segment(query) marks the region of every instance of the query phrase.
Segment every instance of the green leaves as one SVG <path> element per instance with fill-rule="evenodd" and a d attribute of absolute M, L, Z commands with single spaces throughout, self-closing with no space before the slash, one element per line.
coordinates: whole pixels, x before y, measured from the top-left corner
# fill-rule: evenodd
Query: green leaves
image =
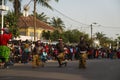
<path fill-rule="evenodd" d="M 7 15 L 5 17 L 5 23 L 7 23 L 8 28 L 9 26 L 10 31 L 13 35 L 13 37 L 15 37 L 19 36 L 19 32 L 17 24 L 17 17 L 16 17 L 14 12 L 10 12 L 10 10 Z M 6 25 L 5 24 L 5 26 L 6 26 Z"/>
<path fill-rule="evenodd" d="M 53 10 L 51 6 L 49 4 L 50 1 L 53 1 L 51 0 L 36 0 L 38 4 L 42 4 L 41 5 L 50 9 Z M 55 2 L 58 2 L 60 0 L 55 0 Z"/>
<path fill-rule="evenodd" d="M 48 32 L 50 31 L 47 32 L 43 31 L 42 36 L 43 37 L 48 40 L 49 39 L 53 41 L 56 41 L 61 37 L 65 43 L 78 43 L 79 42 L 79 38 L 81 34 L 82 36 L 84 34 L 87 41 L 89 41 L 88 35 L 79 31 L 75 29 L 76 30 L 71 30 L 65 31 L 61 33 L 57 30 L 56 30 L 53 32 Z"/>
<path fill-rule="evenodd" d="M 60 19 L 62 18 L 56 18 L 54 16 L 50 22 L 51 25 L 57 29 L 55 30 L 59 30 L 57 31 L 62 32 L 65 27 L 64 22 Z"/>

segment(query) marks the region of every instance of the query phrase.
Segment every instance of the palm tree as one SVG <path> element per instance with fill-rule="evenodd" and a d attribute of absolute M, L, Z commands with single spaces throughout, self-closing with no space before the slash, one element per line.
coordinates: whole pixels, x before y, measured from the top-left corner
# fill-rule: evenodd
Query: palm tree
<path fill-rule="evenodd" d="M 52 0 L 34 0 L 34 39 L 35 41 L 36 29 L 36 3 L 40 4 L 45 7 L 52 9 L 52 8 L 48 3 Z M 60 0 L 55 0 L 57 2 Z"/>
<path fill-rule="evenodd" d="M 42 14 L 37 14 L 36 12 L 36 18 L 46 23 L 49 23 L 46 21 L 50 18 L 46 16 L 48 15 L 43 14 L 45 13 L 44 12 L 40 13 Z"/>
<path fill-rule="evenodd" d="M 94 35 L 96 35 L 96 38 L 100 40 L 101 39 L 105 37 L 105 34 L 104 34 L 101 32 L 102 33 L 98 32 Z"/>
<path fill-rule="evenodd" d="M 60 19 L 62 18 L 57 18 L 53 17 L 50 23 L 52 26 L 56 28 L 56 30 L 60 31 L 61 32 L 64 30 L 62 29 L 66 27 L 65 26 L 62 20 Z"/>
<path fill-rule="evenodd" d="M 53 1 L 51 0 L 36 0 L 37 3 L 42 5 L 42 6 L 46 7 L 50 9 L 52 9 L 52 8 L 49 4 L 50 1 Z M 55 0 L 57 2 L 60 0 Z"/>
<path fill-rule="evenodd" d="M 39 19 L 39 20 L 49 24 L 48 19 L 50 18 L 48 16 L 43 13 L 45 12 L 43 12 L 40 14 L 39 15 L 36 11 L 36 18 Z M 34 16 L 32 13 L 31 16 Z"/>
<path fill-rule="evenodd" d="M 106 46 L 109 42 L 110 43 L 111 40 L 107 37 L 104 35 L 106 34 L 104 34 L 101 32 L 102 33 L 98 32 L 96 33 L 96 37 L 100 42 L 101 47 L 102 46 Z"/>
<path fill-rule="evenodd" d="M 40 4 L 45 7 L 52 9 L 52 8 L 48 3 L 52 0 L 34 0 L 34 24 L 36 27 L 36 3 Z M 12 2 L 13 2 L 15 14 L 18 18 L 21 8 L 21 1 L 23 0 L 8 0 Z M 35 40 L 35 36 L 36 34 L 35 31 L 36 33 L 35 29 L 36 30 L 34 26 L 34 40 Z M 60 0 L 55 0 L 57 2 Z"/>
<path fill-rule="evenodd" d="M 19 30 L 17 26 L 17 17 L 13 16 L 16 14 L 13 12 L 8 11 L 7 15 L 5 15 L 5 27 L 9 27 L 10 32 L 12 33 L 13 37 L 18 37 L 19 35 Z"/>
<path fill-rule="evenodd" d="M 16 16 L 18 17 L 20 15 L 21 7 L 21 1 L 23 0 L 10 0 L 8 1 L 13 2 L 14 11 Z"/>
<path fill-rule="evenodd" d="M 36 16 L 36 3 L 41 4 L 41 5 L 50 9 L 53 10 L 53 9 L 49 4 L 49 2 L 52 0 L 34 0 L 34 16 Z M 55 0 L 57 2 L 60 0 Z"/>
<path fill-rule="evenodd" d="M 8 1 L 13 2 L 13 5 L 16 17 L 17 16 L 19 16 L 21 9 L 21 1 L 23 0 L 10 0 Z M 52 8 L 48 3 L 52 0 L 37 0 L 35 1 L 45 7 L 52 9 Z M 60 0 L 55 0 L 57 2 Z"/>

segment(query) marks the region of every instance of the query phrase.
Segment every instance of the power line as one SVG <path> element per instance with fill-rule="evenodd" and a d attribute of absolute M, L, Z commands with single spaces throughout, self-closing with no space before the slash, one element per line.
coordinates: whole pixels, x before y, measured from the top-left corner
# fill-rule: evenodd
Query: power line
<path fill-rule="evenodd" d="M 78 22 L 80 21 L 75 20 L 72 18 L 68 16 L 67 16 L 61 12 L 54 8 L 52 9 L 54 10 L 63 16 L 72 21 L 78 23 L 83 26 L 84 25 L 89 27 L 86 27 L 87 28 L 91 27 L 90 26 L 90 25 L 84 23 Z M 120 27 L 113 27 L 107 26 L 97 25 L 100 27 L 106 28 L 111 29 L 109 28 L 114 29 L 120 29 Z M 85 27 L 81 27 L 84 28 L 86 28 Z"/>
<path fill-rule="evenodd" d="M 90 25 L 82 23 L 71 18 L 72 17 L 67 16 L 61 12 L 54 8 L 52 9 L 54 10 L 63 16 L 74 22 L 78 23 L 82 25 L 90 26 Z"/>
<path fill-rule="evenodd" d="M 120 27 L 117 27 L 105 26 L 100 25 L 100 27 L 106 28 L 117 29 L 119 28 L 120 30 Z"/>

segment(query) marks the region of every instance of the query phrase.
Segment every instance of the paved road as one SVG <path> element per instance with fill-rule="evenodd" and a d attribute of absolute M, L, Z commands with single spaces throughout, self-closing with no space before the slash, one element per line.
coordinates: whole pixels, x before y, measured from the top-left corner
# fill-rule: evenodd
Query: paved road
<path fill-rule="evenodd" d="M 87 69 L 78 69 L 78 61 L 70 61 L 68 62 L 68 66 L 66 67 L 58 68 L 58 63 L 56 62 L 47 62 L 44 68 L 41 67 L 33 69 L 34 68 L 32 68 L 30 63 L 28 64 L 16 64 L 12 67 L 9 69 L 0 69 L 0 80 L 120 80 L 120 60 L 114 60 L 105 59 L 101 60 L 87 60 Z"/>

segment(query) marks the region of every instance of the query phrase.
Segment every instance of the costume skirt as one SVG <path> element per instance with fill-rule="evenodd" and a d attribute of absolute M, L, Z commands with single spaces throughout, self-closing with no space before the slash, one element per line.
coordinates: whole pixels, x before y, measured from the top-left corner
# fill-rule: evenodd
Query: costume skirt
<path fill-rule="evenodd" d="M 10 48 L 6 46 L 0 46 L 0 57 L 5 59 L 5 61 L 8 61 L 10 54 Z"/>

